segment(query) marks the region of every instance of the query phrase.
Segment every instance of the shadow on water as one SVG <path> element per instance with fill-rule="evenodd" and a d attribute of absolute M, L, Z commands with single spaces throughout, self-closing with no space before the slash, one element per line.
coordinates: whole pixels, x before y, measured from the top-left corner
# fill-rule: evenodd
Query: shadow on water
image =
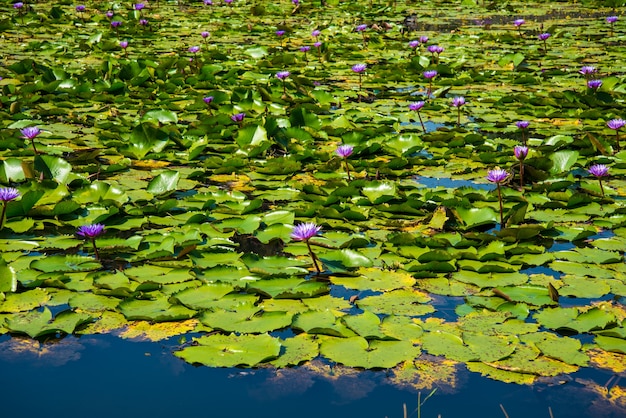
<path fill-rule="evenodd" d="M 418 176 L 414 177 L 418 184 L 422 185 L 427 188 L 435 188 L 440 187 L 453 189 L 467 187 L 482 190 L 486 190 L 490 191 L 496 189 L 496 185 L 484 183 L 478 183 L 472 180 L 455 179 L 447 178 L 441 178 Z"/>

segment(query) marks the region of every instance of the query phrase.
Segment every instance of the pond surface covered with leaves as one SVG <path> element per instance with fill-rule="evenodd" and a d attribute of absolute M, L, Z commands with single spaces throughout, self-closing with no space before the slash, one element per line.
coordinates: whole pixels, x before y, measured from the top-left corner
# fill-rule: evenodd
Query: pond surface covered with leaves
<path fill-rule="evenodd" d="M 626 154 L 620 147 L 626 95 L 623 44 L 626 34 L 618 12 L 592 0 L 584 3 L 473 2 L 281 2 L 277 4 L 235 0 L 231 3 L 209 2 L 94 3 L 46 2 L 4 5 L 0 17 L 3 51 L 0 86 L 0 187 L 4 189 L 0 236 L 0 331 L 5 348 L 28 350 L 51 338 L 63 340 L 99 334 L 155 341 L 181 338 L 170 354 L 191 364 L 215 367 L 262 367 L 286 374 L 290 370 L 386 370 L 389 383 L 418 390 L 456 386 L 460 367 L 495 380 L 527 385 L 568 378 L 583 369 L 605 370 L 617 377 L 606 384 L 588 381 L 582 386 L 595 393 L 606 414 L 624 414 L 626 404 L 621 377 L 626 369 L 626 265 L 623 258 L 626 239 Z M 312 234 L 302 237 L 294 227 L 311 222 Z"/>

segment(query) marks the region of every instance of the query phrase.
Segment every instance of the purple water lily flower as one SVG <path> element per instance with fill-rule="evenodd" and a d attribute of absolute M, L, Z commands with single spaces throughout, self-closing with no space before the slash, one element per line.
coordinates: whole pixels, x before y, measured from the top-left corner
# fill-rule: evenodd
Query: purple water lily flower
<path fill-rule="evenodd" d="M 99 255 L 98 250 L 96 244 L 96 238 L 104 233 L 105 229 L 104 225 L 100 224 L 92 224 L 90 225 L 86 225 L 79 227 L 76 233 L 83 238 L 90 239 L 92 242 L 96 259 L 99 259 Z"/>
<path fill-rule="evenodd" d="M 521 161 L 525 159 L 528 154 L 529 150 L 527 146 L 515 146 L 514 149 L 514 154 L 517 159 Z"/>
<path fill-rule="evenodd" d="M 359 74 L 365 72 L 366 68 L 367 70 L 367 65 L 365 64 L 356 64 L 351 67 L 352 71 Z"/>
<path fill-rule="evenodd" d="M 420 101 L 418 102 L 414 102 L 409 104 L 409 110 L 414 111 L 419 111 L 425 104 L 425 102 L 424 101 Z"/>
<path fill-rule="evenodd" d="M 598 79 L 594 79 L 592 80 L 588 80 L 587 83 L 587 87 L 593 90 L 596 90 L 602 86 L 602 81 Z"/>
<path fill-rule="evenodd" d="M 276 36 L 281 37 L 285 34 L 285 31 L 283 30 L 276 30 L 275 32 Z"/>
<path fill-rule="evenodd" d="M 498 168 L 488 171 L 487 180 L 496 184 L 498 195 L 499 200 L 500 216 L 500 220 L 501 228 L 504 224 L 503 215 L 503 206 L 500 185 L 509 177 L 509 173 L 505 170 Z"/>
<path fill-rule="evenodd" d="M 626 121 L 622 119 L 612 119 L 607 122 L 607 126 L 611 129 L 613 130 L 617 130 L 621 128 L 626 125 Z"/>
<path fill-rule="evenodd" d="M 610 24 L 614 24 L 618 19 L 618 16 L 609 16 L 607 17 L 606 18 L 606 22 Z"/>
<path fill-rule="evenodd" d="M 22 134 L 22 138 L 30 140 L 32 144 L 34 152 L 37 156 L 38 153 L 34 139 L 41 133 L 41 130 L 37 127 L 29 127 L 19 130 Z"/>
<path fill-rule="evenodd" d="M 105 15 L 108 19 L 110 19 L 114 16 L 114 12 L 110 10 L 106 12 Z"/>
<path fill-rule="evenodd" d="M 126 49 L 128 46 L 128 41 L 121 41 L 119 44 L 121 48 Z"/>
<path fill-rule="evenodd" d="M 246 115 L 246 114 L 242 112 L 240 113 L 234 114 L 231 116 L 231 120 L 235 121 L 233 122 L 241 123 L 244 119 Z"/>
<path fill-rule="evenodd" d="M 431 80 L 432 79 L 438 75 L 438 72 L 435 70 L 428 70 L 423 72 L 423 76 L 427 79 Z"/>
<path fill-rule="evenodd" d="M 205 0 L 203 1 L 204 5 L 211 5 L 213 4 L 212 0 Z"/>
<path fill-rule="evenodd" d="M 314 46 L 319 49 L 322 45 L 322 42 L 318 41 L 314 43 Z"/>
<path fill-rule="evenodd" d="M 523 130 L 528 128 L 530 124 L 530 122 L 529 121 L 521 120 L 522 121 L 517 121 L 515 124 L 518 128 Z"/>
<path fill-rule="evenodd" d="M 300 51 L 302 52 L 306 52 L 305 53 L 309 51 L 310 50 L 310 46 L 302 46 L 301 48 L 300 46 Z"/>
<path fill-rule="evenodd" d="M 462 96 L 457 96 L 452 99 L 451 105 L 458 108 L 462 106 L 466 103 L 465 98 Z"/>
<path fill-rule="evenodd" d="M 140 11 L 145 8 L 145 4 L 143 3 L 138 3 L 134 5 L 134 9 L 138 11 Z"/>
<path fill-rule="evenodd" d="M 412 40 L 414 41 L 410 41 L 408 44 L 410 48 L 415 49 L 419 47 L 420 45 L 420 41 L 418 40 Z"/>
<path fill-rule="evenodd" d="M 313 30 L 311 34 L 312 37 L 317 38 L 321 33 L 321 31 L 316 29 L 317 30 Z"/>
<path fill-rule="evenodd" d="M 213 96 L 207 96 L 203 98 L 203 101 L 208 105 L 213 102 L 214 98 Z"/>
<path fill-rule="evenodd" d="M 147 26 L 149 23 L 147 19 L 140 19 L 139 22 L 140 25 L 143 26 Z"/>
<path fill-rule="evenodd" d="M 198 46 L 192 46 L 190 47 L 189 47 L 188 51 L 195 54 L 200 51 L 200 47 Z"/>
<path fill-rule="evenodd" d="M 16 199 L 20 196 L 20 192 L 15 188 L 8 187 L 10 188 L 0 188 L 0 201 L 2 202 L 6 202 L 11 201 Z"/>
<path fill-rule="evenodd" d="M 341 145 L 335 151 L 337 155 L 343 158 L 346 158 L 353 154 L 354 147 L 351 145 Z"/>
<path fill-rule="evenodd" d="M 546 32 L 547 33 L 542 33 L 538 35 L 538 39 L 542 41 L 544 41 L 551 37 L 551 34 Z"/>
<path fill-rule="evenodd" d="M 601 191 L 603 197 L 605 195 L 602 183 L 602 179 L 603 177 L 607 177 L 609 174 L 609 169 L 606 165 L 600 164 L 596 164 L 589 167 L 588 172 L 597 178 L 598 178 Z"/>
<path fill-rule="evenodd" d="M 76 11 L 80 13 L 84 12 L 86 9 L 85 5 L 77 5 L 75 8 Z"/>
<path fill-rule="evenodd" d="M 596 67 L 592 66 L 583 66 L 579 71 L 579 73 L 583 75 L 587 78 L 597 73 L 597 71 Z"/>
<path fill-rule="evenodd" d="M 0 231 L 2 228 L 4 223 L 7 207 L 8 202 L 17 199 L 20 195 L 19 191 L 14 188 L 0 188 L 0 202 L 2 202 L 2 211 L 0 214 Z"/>
<path fill-rule="evenodd" d="M 429 38 L 428 36 L 420 36 L 419 41 L 421 42 L 419 43 L 426 44 L 428 42 Z"/>
<path fill-rule="evenodd" d="M 517 19 L 513 21 L 513 24 L 518 28 L 524 24 L 525 24 L 525 20 L 523 19 Z"/>
<path fill-rule="evenodd" d="M 24 5 L 24 3 L 22 2 L 17 2 L 13 4 L 13 8 L 16 9 L 22 9 Z"/>
<path fill-rule="evenodd" d="M 444 48 L 440 46 L 436 45 L 431 45 L 427 47 L 427 50 L 432 53 L 437 55 L 443 52 L 444 50 Z"/>
<path fill-rule="evenodd" d="M 288 71 L 280 71 L 275 74 L 276 78 L 281 79 L 279 80 L 284 80 L 290 76 L 290 72 Z"/>
<path fill-rule="evenodd" d="M 117 29 L 118 28 L 122 25 L 122 22 L 120 21 L 111 21 L 111 25 L 112 27 Z"/>
<path fill-rule="evenodd" d="M 105 227 L 101 224 L 89 224 L 91 225 L 86 225 L 79 227 L 76 233 L 80 236 L 91 239 L 95 238 L 101 235 L 105 232 Z"/>
<path fill-rule="evenodd" d="M 358 32 L 362 32 L 366 30 L 368 27 L 368 25 L 366 24 L 361 24 L 357 26 L 355 30 Z"/>
<path fill-rule="evenodd" d="M 201 34 L 202 38 L 205 39 L 209 37 L 210 35 L 211 34 L 207 31 L 202 31 Z"/>
<path fill-rule="evenodd" d="M 309 240 L 313 237 L 317 235 L 321 232 L 321 226 L 319 226 L 314 223 L 302 223 L 295 226 L 290 236 L 293 240 L 298 241 L 303 241 L 306 243 L 308 250 L 313 262 L 315 268 L 318 274 L 322 271 L 321 270 L 317 262 L 317 258 L 313 252 L 311 248 Z"/>

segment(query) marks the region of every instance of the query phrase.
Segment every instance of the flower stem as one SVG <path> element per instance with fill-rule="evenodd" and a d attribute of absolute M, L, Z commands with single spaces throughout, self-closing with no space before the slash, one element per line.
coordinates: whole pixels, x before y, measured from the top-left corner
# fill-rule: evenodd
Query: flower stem
<path fill-rule="evenodd" d="M 310 244 L 308 240 L 306 240 L 307 247 L 310 255 L 312 259 L 314 266 L 317 272 L 317 274 L 321 273 L 321 270 L 317 262 L 317 259 L 311 248 Z"/>
<path fill-rule="evenodd" d="M 503 208 L 502 197 L 499 183 L 497 183 L 497 188 L 499 201 L 500 213 L 500 218 L 501 230 L 504 226 L 503 215 Z"/>
<path fill-rule="evenodd" d="M 425 125 L 424 124 L 420 113 L 418 109 L 417 115 L 418 114 L 419 119 L 424 133 L 426 133 Z"/>
<path fill-rule="evenodd" d="M 98 260 L 100 259 L 98 250 L 96 245 L 95 238 L 92 238 L 92 242 L 95 255 L 96 260 Z"/>
<path fill-rule="evenodd" d="M 5 201 L 3 204 L 2 212 L 0 216 L 0 230 L 2 230 L 4 223 L 7 206 L 7 202 Z"/>
<path fill-rule="evenodd" d="M 457 126 L 460 126 L 461 114 L 461 108 L 459 105 L 458 109 L 457 122 Z"/>
<path fill-rule="evenodd" d="M 348 181 L 351 181 L 351 179 L 349 167 L 348 163 L 347 158 L 344 158 L 346 173 L 347 173 Z"/>
<path fill-rule="evenodd" d="M 605 195 L 602 183 L 602 179 L 600 178 L 598 178 L 601 191 L 602 196 L 604 197 Z"/>
<path fill-rule="evenodd" d="M 524 184 L 523 182 L 524 166 L 522 161 L 520 161 L 520 187 L 523 191 Z"/>
<path fill-rule="evenodd" d="M 525 147 L 526 145 L 526 140 L 525 129 L 522 129 L 522 143 Z"/>
<path fill-rule="evenodd" d="M 616 148 L 617 152 L 621 151 L 620 147 L 620 143 L 619 132 L 620 131 L 616 130 Z"/>

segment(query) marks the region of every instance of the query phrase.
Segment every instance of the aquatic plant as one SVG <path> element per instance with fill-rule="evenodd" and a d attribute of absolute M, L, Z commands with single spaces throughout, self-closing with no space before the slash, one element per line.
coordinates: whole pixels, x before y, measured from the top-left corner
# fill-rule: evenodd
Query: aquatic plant
<path fill-rule="evenodd" d="M 128 41 L 121 41 L 119 44 L 119 45 L 124 51 L 125 56 L 127 57 L 128 55 L 127 49 L 129 44 Z"/>
<path fill-rule="evenodd" d="M 538 35 L 538 39 L 543 42 L 544 50 L 544 54 L 547 54 L 547 38 L 548 40 L 551 36 L 551 34 L 547 32 L 546 32 Z"/>
<path fill-rule="evenodd" d="M 367 48 L 367 41 L 366 37 L 365 32 L 368 28 L 368 25 L 366 24 L 359 24 L 355 29 L 356 32 L 361 33 L 362 37 L 362 41 L 364 49 L 366 46 Z"/>
<path fill-rule="evenodd" d="M 352 71 L 358 74 L 359 78 L 359 91 L 361 91 L 362 85 L 362 75 L 366 70 L 368 65 L 361 63 L 357 64 L 356 64 L 351 67 Z"/>
<path fill-rule="evenodd" d="M 522 121 L 518 121 L 514 124 L 521 130 L 522 136 L 522 144 L 526 146 L 526 132 L 530 124 L 530 122 L 529 121 L 521 120 Z"/>
<path fill-rule="evenodd" d="M 524 166 L 523 162 L 527 156 L 529 150 L 527 146 L 515 146 L 514 149 L 514 154 L 519 163 L 520 188 L 523 189 L 524 184 L 523 180 L 524 170 Z"/>
<path fill-rule="evenodd" d="M 510 174 L 505 170 L 498 168 L 488 171 L 487 180 L 496 184 L 497 191 L 498 195 L 500 215 L 500 223 L 502 229 L 504 227 L 503 212 L 503 206 L 501 190 L 501 184 L 506 181 Z"/>
<path fill-rule="evenodd" d="M 593 91 L 595 92 L 596 91 L 601 87 L 603 83 L 602 80 L 596 79 L 592 79 L 587 81 L 587 87 Z"/>
<path fill-rule="evenodd" d="M 241 129 L 243 121 L 246 116 L 246 113 L 242 112 L 239 112 L 241 113 L 237 113 L 230 116 L 231 120 L 237 123 Z"/>
<path fill-rule="evenodd" d="M 201 36 L 204 40 L 206 45 L 208 42 L 208 38 L 210 35 L 211 34 L 207 31 L 203 31 L 201 32 Z"/>
<path fill-rule="evenodd" d="M 525 24 L 525 20 L 523 19 L 517 19 L 513 21 L 514 26 L 516 27 L 520 36 L 523 36 L 523 34 L 521 31 L 521 26 Z"/>
<path fill-rule="evenodd" d="M 428 70 L 424 72 L 423 71 L 423 75 L 429 82 L 429 88 L 428 86 L 426 97 L 430 97 L 432 93 L 432 84 L 433 80 L 438 74 L 439 73 L 435 70 Z"/>
<path fill-rule="evenodd" d="M 457 114 L 457 126 L 460 126 L 461 110 L 462 106 L 466 104 L 465 98 L 462 96 L 457 96 L 453 98 L 451 102 L 451 106 L 457 108 L 458 113 Z"/>
<path fill-rule="evenodd" d="M 614 30 L 614 25 L 616 21 L 617 23 L 618 17 L 618 16 L 613 15 L 611 16 L 606 17 L 606 21 L 610 26 L 610 36 L 613 36 Z"/>
<path fill-rule="evenodd" d="M 317 258 L 312 249 L 309 240 L 320 233 L 322 228 L 314 223 L 302 223 L 297 225 L 296 225 L 290 235 L 293 240 L 298 241 L 302 241 L 306 243 L 309 254 L 313 262 L 315 268 L 318 274 L 322 272 L 317 262 Z"/>
<path fill-rule="evenodd" d="M 86 239 L 91 240 L 93 247 L 96 260 L 100 260 L 98 249 L 96 245 L 96 238 L 101 235 L 105 233 L 105 228 L 103 224 L 97 224 L 93 224 L 81 226 L 78 228 L 76 234 Z"/>
<path fill-rule="evenodd" d="M 17 189 L 8 187 L 10 188 L 0 188 L 0 202 L 2 202 L 2 211 L 0 215 L 0 230 L 2 230 L 4 224 L 6 213 L 8 202 L 16 199 L 21 195 Z"/>
<path fill-rule="evenodd" d="M 288 71 L 280 71 L 275 74 L 275 77 L 281 80 L 283 88 L 283 96 L 286 96 L 286 89 L 285 80 L 290 76 L 290 72 Z"/>
<path fill-rule="evenodd" d="M 439 61 L 440 55 L 444 50 L 444 48 L 438 45 L 431 45 L 427 47 L 427 50 L 432 54 L 435 59 L 435 63 L 439 65 Z"/>
<path fill-rule="evenodd" d="M 607 126 L 611 129 L 615 131 L 615 139 L 616 149 L 618 152 L 621 150 L 620 145 L 619 130 L 626 125 L 626 121 L 620 118 L 616 119 L 612 119 L 607 122 Z"/>
<path fill-rule="evenodd" d="M 32 144 L 35 155 L 39 154 L 38 153 L 35 143 L 35 139 L 41 132 L 41 130 L 37 127 L 28 127 L 20 130 L 22 134 L 22 138 L 30 140 Z"/>
<path fill-rule="evenodd" d="M 347 159 L 353 152 L 353 146 L 349 145 L 340 145 L 336 150 L 336 154 L 344 160 L 346 173 L 348 178 L 348 181 L 351 181 L 351 179 L 349 167 L 347 160 Z"/>
<path fill-rule="evenodd" d="M 409 106 L 409 110 L 414 111 L 417 113 L 423 132 L 426 132 L 425 126 L 422 119 L 420 112 L 421 108 L 425 105 L 425 101 L 417 101 L 419 102 L 410 103 Z"/>
<path fill-rule="evenodd" d="M 307 52 L 310 51 L 310 46 L 306 45 L 299 48 L 299 49 L 304 55 L 304 59 L 306 63 L 308 63 Z"/>
<path fill-rule="evenodd" d="M 590 166 L 588 170 L 588 172 L 594 176 L 598 179 L 601 192 L 602 196 L 604 196 L 605 195 L 602 183 L 602 178 L 605 177 L 609 176 L 609 169 L 606 165 L 602 164 L 595 164 L 591 166 Z"/>

